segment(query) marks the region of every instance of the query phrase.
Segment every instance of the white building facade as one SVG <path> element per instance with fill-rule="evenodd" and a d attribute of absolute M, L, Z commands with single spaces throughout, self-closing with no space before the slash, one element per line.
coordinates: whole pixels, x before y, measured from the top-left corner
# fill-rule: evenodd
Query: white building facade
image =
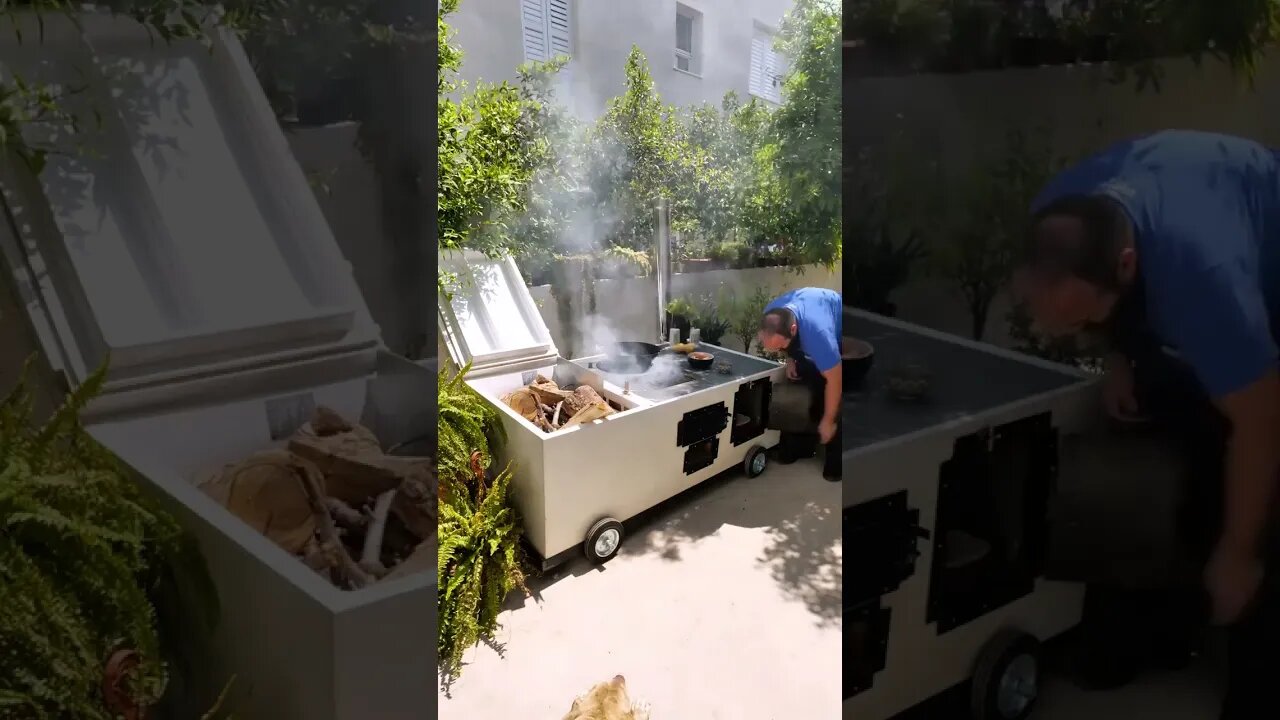
<path fill-rule="evenodd" d="M 454 42 L 464 53 L 461 77 L 469 81 L 516 80 L 518 66 L 525 61 L 541 61 L 562 55 L 571 58 L 564 73 L 563 98 L 567 106 L 584 119 L 596 118 L 605 110 L 607 101 L 624 91 L 624 64 L 632 46 L 638 46 L 648 59 L 656 89 L 666 103 L 681 106 L 707 102 L 718 104 L 727 91 L 735 91 L 742 100 L 755 96 L 775 104 L 780 101 L 780 81 L 785 69 L 785 59 L 773 49 L 774 36 L 793 0 L 463 0 L 449 23 L 455 30 Z"/>

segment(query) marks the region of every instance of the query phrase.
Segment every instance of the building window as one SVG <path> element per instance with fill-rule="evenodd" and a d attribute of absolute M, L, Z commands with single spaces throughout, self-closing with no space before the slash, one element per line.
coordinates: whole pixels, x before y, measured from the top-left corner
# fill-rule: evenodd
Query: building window
<path fill-rule="evenodd" d="M 526 62 L 546 62 L 561 56 L 572 57 L 570 0 L 519 0 L 521 4 L 522 29 L 524 56 Z"/>
<path fill-rule="evenodd" d="M 677 4 L 677 9 L 675 25 L 675 69 L 696 75 L 701 75 L 701 42 L 702 16 L 699 12 L 681 4 Z"/>
<path fill-rule="evenodd" d="M 785 75 L 785 63 L 783 57 L 774 48 L 775 37 L 774 33 L 758 25 L 754 30 L 751 46 L 749 87 L 750 94 L 775 104 L 780 104 L 783 79 Z"/>

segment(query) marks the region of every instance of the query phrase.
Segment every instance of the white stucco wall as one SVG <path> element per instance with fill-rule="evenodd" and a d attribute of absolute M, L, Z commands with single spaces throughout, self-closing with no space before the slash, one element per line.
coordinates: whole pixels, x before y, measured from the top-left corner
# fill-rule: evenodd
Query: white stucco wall
<path fill-rule="evenodd" d="M 567 68 L 570 96 L 567 103 L 582 118 L 594 118 L 604 111 L 606 101 L 622 92 L 624 63 L 633 44 L 647 55 L 657 91 L 669 104 L 682 105 L 719 101 L 727 91 L 735 90 L 742 99 L 748 98 L 751 42 L 756 24 L 775 30 L 792 4 L 791 0 L 684 0 L 682 4 L 702 14 L 702 65 L 701 78 L 674 69 L 676 0 L 571 0 L 573 59 Z M 449 21 L 456 32 L 454 42 L 464 53 L 461 77 L 470 81 L 516 80 L 516 69 L 523 61 L 520 0 L 462 0 L 459 10 Z"/>
<path fill-rule="evenodd" d="M 817 265 L 795 268 L 773 267 L 672 274 L 671 297 L 676 298 L 723 291 L 739 297 L 748 296 L 759 287 L 776 296 L 787 290 L 803 287 L 819 287 L 841 290 L 841 278 L 839 272 Z M 654 278 L 630 278 L 618 280 L 599 280 L 596 288 L 597 318 L 617 340 L 633 340 L 648 341 L 657 333 L 657 296 Z M 549 286 L 531 287 L 532 296 L 558 347 L 563 350 L 571 345 L 559 320 L 556 303 Z M 734 349 L 741 349 L 740 340 L 727 335 L 725 344 Z M 580 338 L 572 344 L 580 349 Z"/>

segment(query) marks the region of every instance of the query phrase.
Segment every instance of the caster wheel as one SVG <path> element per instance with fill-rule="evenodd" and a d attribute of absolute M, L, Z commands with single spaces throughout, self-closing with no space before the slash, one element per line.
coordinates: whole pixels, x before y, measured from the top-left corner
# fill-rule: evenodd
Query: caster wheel
<path fill-rule="evenodd" d="M 764 448 L 760 446 L 754 446 L 747 454 L 744 460 L 744 468 L 746 475 L 750 478 L 754 478 L 762 474 L 767 467 L 768 462 L 766 452 Z"/>
<path fill-rule="evenodd" d="M 589 531 L 584 542 L 584 548 L 587 558 L 596 564 L 601 564 L 613 558 L 619 550 L 623 537 L 624 531 L 621 522 L 612 518 L 605 518 L 596 522 Z"/>
<path fill-rule="evenodd" d="M 1004 630 L 991 639 L 981 653 L 975 666 L 971 683 L 970 706 L 972 720 L 1025 720 L 1032 713 L 1038 694 L 1040 681 L 1039 642 L 1033 637 L 1017 630 Z"/>

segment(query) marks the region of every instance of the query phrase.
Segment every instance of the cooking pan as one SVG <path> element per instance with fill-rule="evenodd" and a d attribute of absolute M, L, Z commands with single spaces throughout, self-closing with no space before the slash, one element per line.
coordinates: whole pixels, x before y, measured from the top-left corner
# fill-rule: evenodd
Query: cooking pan
<path fill-rule="evenodd" d="M 654 358 L 661 352 L 661 347 L 655 343 L 637 342 L 618 342 L 608 351 L 606 359 L 596 363 L 596 370 L 611 374 L 641 374 L 648 371 L 652 365 Z"/>

